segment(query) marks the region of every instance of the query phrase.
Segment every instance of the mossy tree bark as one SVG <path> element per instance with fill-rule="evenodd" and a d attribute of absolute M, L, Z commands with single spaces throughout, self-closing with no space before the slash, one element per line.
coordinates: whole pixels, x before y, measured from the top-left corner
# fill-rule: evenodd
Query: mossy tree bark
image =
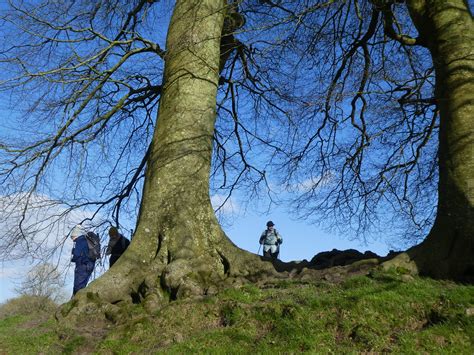
<path fill-rule="evenodd" d="M 249 279 L 262 273 L 274 274 L 274 269 L 271 264 L 262 262 L 259 257 L 237 248 L 225 235 L 218 224 L 210 202 L 209 189 L 209 178 L 216 108 L 216 99 L 220 62 L 220 44 L 226 8 L 225 0 L 184 0 L 176 2 L 168 33 L 163 89 L 156 128 L 151 146 L 145 179 L 142 203 L 136 230 L 131 245 L 114 266 L 102 276 L 76 295 L 75 300 L 63 310 L 62 314 L 79 314 L 89 307 L 92 299 L 103 305 L 127 302 L 143 303 L 153 309 L 172 299 L 209 293 L 224 281 L 231 282 L 243 277 Z"/>
<path fill-rule="evenodd" d="M 422 40 L 428 48 L 432 56 L 436 74 L 435 96 L 438 104 L 440 118 L 439 137 L 439 178 L 437 216 L 433 227 L 425 241 L 389 263 L 390 265 L 407 263 L 416 268 L 419 273 L 439 278 L 449 278 L 468 281 L 474 281 L 474 102 L 474 22 L 467 4 L 464 0 L 412 0 L 407 2 L 411 16 Z"/>

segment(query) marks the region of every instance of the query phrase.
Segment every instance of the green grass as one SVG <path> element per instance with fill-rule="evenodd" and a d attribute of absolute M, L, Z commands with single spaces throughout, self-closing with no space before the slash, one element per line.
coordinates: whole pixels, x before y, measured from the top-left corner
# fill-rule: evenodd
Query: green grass
<path fill-rule="evenodd" d="M 386 352 L 413 354 L 423 353 L 450 354 L 474 354 L 474 316 L 470 315 L 474 306 L 474 287 L 453 283 L 387 273 L 374 272 L 371 276 L 354 277 L 341 284 L 297 282 L 285 281 L 273 284 L 260 289 L 253 285 L 246 285 L 238 289 L 227 289 L 214 296 L 193 301 L 187 300 L 173 302 L 153 315 L 146 314 L 140 306 L 135 306 L 132 321 L 114 326 L 91 343 L 77 334 L 61 338 L 55 336 L 54 323 L 51 319 L 42 323 L 34 332 L 20 330 L 33 320 L 27 316 L 9 316 L 0 320 L 0 353 L 34 353 L 38 350 L 48 349 L 47 353 L 72 353 L 84 351 L 85 342 L 89 344 L 87 352 L 123 354 L 152 353 L 180 354 L 185 353 L 245 354 L 250 353 L 335 353 Z"/>
<path fill-rule="evenodd" d="M 40 320 L 38 325 L 30 316 L 11 316 L 7 318 L 0 320 L 0 354 L 29 354 L 48 353 L 47 349 L 54 345 L 57 338 L 54 329 L 54 323 L 51 319 L 47 320 Z"/>
<path fill-rule="evenodd" d="M 23 296 L 10 300 L 0 306 L 0 354 L 30 354 L 47 353 L 50 347 L 54 352 L 55 342 L 57 338 L 55 331 L 55 323 L 50 316 L 55 310 L 57 306 L 50 300 L 44 297 L 30 296 Z"/>

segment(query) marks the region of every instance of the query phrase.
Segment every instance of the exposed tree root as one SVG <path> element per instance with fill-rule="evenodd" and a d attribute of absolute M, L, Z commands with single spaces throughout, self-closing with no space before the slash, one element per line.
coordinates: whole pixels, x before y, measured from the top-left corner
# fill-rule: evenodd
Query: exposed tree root
<path fill-rule="evenodd" d="M 452 218 L 452 216 L 439 216 L 429 234 L 423 242 L 398 255 L 394 258 L 383 263 L 383 268 L 403 268 L 413 273 L 438 279 L 448 279 L 463 282 L 474 283 L 474 239 L 472 235 L 472 221 L 469 217 L 468 213 L 465 218 Z"/>
<path fill-rule="evenodd" d="M 141 270 L 137 264 L 128 252 L 109 271 L 83 290 L 79 291 L 75 297 L 58 312 L 57 319 L 71 326 L 99 320 L 104 324 L 123 321 L 131 316 L 128 310 L 135 304 L 140 304 L 151 314 L 175 300 L 196 297 L 205 297 L 216 293 L 225 288 L 236 287 L 248 283 L 255 283 L 260 287 L 283 279 L 307 282 L 322 280 L 337 282 L 356 274 L 366 274 L 380 263 L 380 259 L 374 258 L 359 261 L 347 266 L 340 266 L 318 270 L 308 261 L 286 263 L 278 260 L 272 261 L 240 249 L 224 238 L 203 256 L 184 259 L 171 256 L 164 259 L 160 256 L 165 248 L 165 244 L 151 261 L 143 261 Z"/>
<path fill-rule="evenodd" d="M 138 247 L 131 246 L 112 268 L 86 288 L 78 292 L 72 301 L 62 307 L 56 318 L 66 321 L 81 321 L 89 315 L 96 317 L 101 314 L 105 318 L 115 318 L 122 304 L 141 304 L 151 312 L 156 310 L 171 301 L 179 299 L 212 294 L 225 287 L 250 282 L 254 282 L 263 278 L 280 278 L 288 276 L 277 271 L 271 262 L 236 247 L 226 238 L 218 238 L 222 241 L 208 248 L 205 253 L 195 254 L 190 247 L 184 254 L 181 247 L 177 253 L 170 246 L 162 241 L 157 253 L 150 259 L 139 258 Z"/>

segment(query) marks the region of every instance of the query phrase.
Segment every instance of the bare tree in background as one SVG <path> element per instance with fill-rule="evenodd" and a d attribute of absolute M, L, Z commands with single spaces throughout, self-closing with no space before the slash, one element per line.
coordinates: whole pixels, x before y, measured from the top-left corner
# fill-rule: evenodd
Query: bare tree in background
<path fill-rule="evenodd" d="M 57 303 L 65 300 L 64 281 L 64 276 L 60 274 L 56 267 L 51 264 L 45 263 L 43 264 L 37 265 L 30 269 L 26 276 L 19 285 L 15 288 L 15 292 L 21 295 L 35 296 L 47 298 Z"/>

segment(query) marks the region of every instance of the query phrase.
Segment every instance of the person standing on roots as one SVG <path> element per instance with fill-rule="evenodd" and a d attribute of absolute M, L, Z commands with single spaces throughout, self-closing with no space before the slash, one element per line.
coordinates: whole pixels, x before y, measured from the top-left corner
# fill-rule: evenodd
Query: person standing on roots
<path fill-rule="evenodd" d="M 274 223 L 272 221 L 268 221 L 266 225 L 267 229 L 261 234 L 259 241 L 260 244 L 263 245 L 263 256 L 269 258 L 273 259 L 277 259 L 279 254 L 279 245 L 283 243 L 283 239 L 274 227 Z"/>
<path fill-rule="evenodd" d="M 88 243 L 86 237 L 86 232 L 81 225 L 76 225 L 71 232 L 71 239 L 73 240 L 74 244 L 72 251 L 71 261 L 75 263 L 73 297 L 80 289 L 85 288 L 94 269 L 95 265 L 95 261 L 89 257 L 89 248 Z"/>
<path fill-rule="evenodd" d="M 109 242 L 106 251 L 106 255 L 110 255 L 109 264 L 109 269 L 114 264 L 128 247 L 130 243 L 130 241 L 117 231 L 119 230 L 113 226 L 109 230 Z"/>

